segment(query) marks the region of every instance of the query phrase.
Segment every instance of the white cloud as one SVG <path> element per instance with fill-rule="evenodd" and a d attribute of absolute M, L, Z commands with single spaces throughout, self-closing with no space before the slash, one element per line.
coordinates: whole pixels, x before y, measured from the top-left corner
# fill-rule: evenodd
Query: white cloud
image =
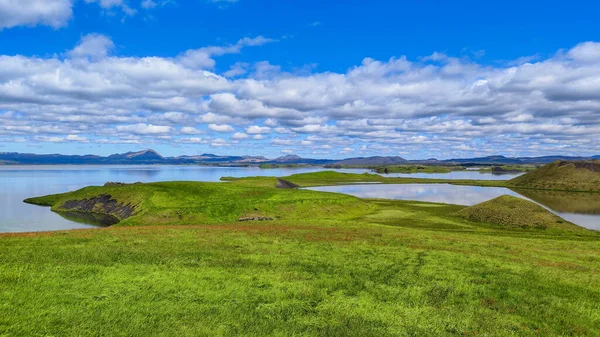
<path fill-rule="evenodd" d="M 230 79 L 205 69 L 187 67 L 182 57 L 120 57 L 109 36 L 85 35 L 76 47 L 60 56 L 36 57 L 0 55 L 0 139 L 67 142 L 70 134 L 102 144 L 179 143 L 200 141 L 218 146 L 231 143 L 197 137 L 178 138 L 182 135 L 195 135 L 202 132 L 192 126 L 208 124 L 207 138 L 222 132 L 246 131 L 231 135 L 231 140 L 265 139 L 275 147 L 292 146 L 300 148 L 312 146 L 337 153 L 360 148 L 381 153 L 415 153 L 423 157 L 462 155 L 470 150 L 460 145 L 466 144 L 480 153 L 504 153 L 512 149 L 524 155 L 567 153 L 593 154 L 600 152 L 596 138 L 600 131 L 600 58 L 595 58 L 600 43 L 586 42 L 548 58 L 510 66 L 505 62 L 492 66 L 446 56 L 438 55 L 427 61 L 398 57 L 383 61 L 368 58 L 346 72 L 287 73 L 269 64 L 249 65 L 248 69 L 269 68 L 267 75 L 251 71 Z M 210 59 L 222 53 L 236 52 L 236 46 L 205 47 Z M 265 43 L 262 39 L 241 39 L 238 45 L 247 46 Z"/>
<path fill-rule="evenodd" d="M 227 46 L 212 46 L 189 50 L 180 55 L 179 58 L 180 62 L 187 67 L 194 68 L 204 68 L 209 69 L 215 67 L 216 61 L 212 58 L 215 56 L 221 56 L 227 54 L 239 54 L 244 47 L 256 46 L 260 46 L 271 42 L 275 42 L 276 40 L 260 36 L 252 38 L 245 37 L 241 39 L 235 44 Z"/>
<path fill-rule="evenodd" d="M 247 134 L 238 132 L 234 134 L 233 134 L 231 138 L 233 139 L 240 140 L 249 138 L 249 136 Z"/>
<path fill-rule="evenodd" d="M 271 128 L 269 127 L 263 127 L 254 125 L 247 128 L 246 129 L 246 133 L 251 134 L 266 134 L 271 132 Z"/>
<path fill-rule="evenodd" d="M 598 60 L 600 60 L 600 43 L 592 42 L 588 42 L 582 43 L 573 48 L 568 52 L 568 56 L 575 61 L 583 62 L 588 63 L 598 63 Z"/>
<path fill-rule="evenodd" d="M 68 55 L 72 58 L 87 58 L 98 59 L 106 57 L 111 50 L 115 48 L 113 41 L 108 37 L 104 35 L 98 34 L 89 34 L 83 37 L 82 37 L 79 43 L 75 48 L 68 52 Z"/>
<path fill-rule="evenodd" d="M 76 135 L 67 135 L 69 136 L 65 137 L 65 140 L 69 141 L 82 142 L 88 142 L 88 139 L 89 138 Z"/>
<path fill-rule="evenodd" d="M 203 133 L 203 132 L 193 127 L 183 127 L 180 129 L 180 133 L 183 134 L 192 135 L 199 134 Z"/>
<path fill-rule="evenodd" d="M 10 28 L 18 26 L 32 26 L 43 25 L 52 27 L 56 29 L 66 26 L 72 15 L 72 0 L 0 0 L 0 31 L 5 28 Z"/>
<path fill-rule="evenodd" d="M 138 123 L 140 124 L 131 125 L 117 126 L 116 129 L 117 131 L 141 135 L 154 135 L 167 133 L 171 131 L 171 127 L 167 126 L 157 126 L 157 125 Z"/>
<path fill-rule="evenodd" d="M 226 124 L 221 125 L 215 124 L 210 124 L 209 127 L 212 130 L 217 132 L 226 133 L 233 132 L 234 130 L 235 129 L 231 126 Z"/>

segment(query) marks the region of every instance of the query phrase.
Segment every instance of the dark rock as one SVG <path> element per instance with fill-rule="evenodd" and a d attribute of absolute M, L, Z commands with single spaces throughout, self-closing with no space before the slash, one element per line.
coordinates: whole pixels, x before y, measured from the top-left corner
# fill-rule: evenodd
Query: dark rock
<path fill-rule="evenodd" d="M 65 202 L 59 209 L 62 211 L 66 211 L 88 213 L 96 213 L 107 214 L 118 218 L 122 220 L 132 216 L 135 212 L 135 206 L 128 204 L 119 203 L 109 195 L 104 194 L 100 196 L 81 200 L 70 200 Z"/>
<path fill-rule="evenodd" d="M 123 186 L 132 185 L 143 184 L 140 182 L 136 182 L 131 184 L 120 182 L 106 182 L 104 185 L 104 187 L 108 187 Z"/>
<path fill-rule="evenodd" d="M 285 189 L 295 189 L 301 187 L 291 182 L 287 181 L 283 179 L 277 178 L 276 188 Z"/>
<path fill-rule="evenodd" d="M 250 221 L 272 221 L 275 219 L 271 217 L 256 216 L 258 217 L 243 217 L 237 220 L 241 222 Z"/>
<path fill-rule="evenodd" d="M 128 184 L 121 182 L 107 182 L 104 185 L 104 187 L 123 186 Z"/>

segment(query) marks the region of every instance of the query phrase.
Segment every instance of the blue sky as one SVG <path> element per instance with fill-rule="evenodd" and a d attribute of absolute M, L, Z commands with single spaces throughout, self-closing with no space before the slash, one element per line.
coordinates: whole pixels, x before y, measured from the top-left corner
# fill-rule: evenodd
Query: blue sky
<path fill-rule="evenodd" d="M 166 155 L 193 154 L 208 152 L 223 154 L 254 154 L 272 157 L 293 153 L 308 157 L 340 157 L 374 155 L 398 155 L 410 158 L 445 158 L 496 154 L 527 156 L 554 154 L 600 154 L 597 138 L 600 134 L 600 42 L 599 4 L 591 1 L 506 1 L 493 3 L 478 1 L 387 1 L 127 0 L 0 0 L 0 152 L 13 152 L 101 154 L 153 148 Z"/>

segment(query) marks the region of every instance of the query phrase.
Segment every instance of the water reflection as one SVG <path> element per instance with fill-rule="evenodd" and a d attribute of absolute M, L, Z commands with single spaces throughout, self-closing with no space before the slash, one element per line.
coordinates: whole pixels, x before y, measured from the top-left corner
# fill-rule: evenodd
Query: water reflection
<path fill-rule="evenodd" d="M 521 172 L 501 172 L 501 173 L 485 171 L 481 172 L 472 170 L 466 170 L 464 171 L 454 171 L 447 173 L 399 173 L 381 174 L 382 176 L 389 177 L 423 178 L 436 179 L 445 179 L 460 180 L 464 179 L 469 180 L 509 180 L 524 174 Z"/>
<path fill-rule="evenodd" d="M 100 227 L 106 227 L 117 224 L 119 221 L 119 219 L 113 216 L 106 214 L 87 213 L 79 212 L 58 212 L 57 214 L 65 219 L 82 224 L 95 226 Z"/>
<path fill-rule="evenodd" d="M 314 187 L 308 189 L 319 191 L 343 193 L 356 196 L 362 198 L 373 198 L 422 201 L 454 204 L 470 206 L 486 200 L 492 199 L 505 194 L 516 196 L 520 196 L 519 194 L 507 188 L 488 187 L 463 186 L 444 184 L 384 184 L 382 185 L 355 185 L 333 186 Z"/>
<path fill-rule="evenodd" d="M 600 230 L 600 194 L 587 193 L 521 190 L 515 191 L 505 188 L 448 185 L 448 184 L 411 184 L 391 185 L 353 185 L 316 187 L 308 189 L 319 191 L 342 193 L 364 198 L 375 198 L 435 202 L 470 206 L 506 194 L 534 201 L 544 207 L 568 221 L 589 229 Z"/>
<path fill-rule="evenodd" d="M 519 189 L 518 192 L 522 195 L 540 204 L 542 204 L 555 211 L 565 213 L 574 213 L 594 215 L 600 215 L 600 194 L 596 193 L 577 193 L 556 191 L 524 190 Z"/>

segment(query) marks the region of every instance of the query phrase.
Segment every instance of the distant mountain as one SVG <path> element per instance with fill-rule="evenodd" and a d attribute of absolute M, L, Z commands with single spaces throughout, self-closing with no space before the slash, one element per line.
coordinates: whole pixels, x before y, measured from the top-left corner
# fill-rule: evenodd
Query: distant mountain
<path fill-rule="evenodd" d="M 343 160 L 303 158 L 296 155 L 287 155 L 273 159 L 269 159 L 262 156 L 222 156 L 206 153 L 198 155 L 171 157 L 165 157 L 153 150 L 149 149 L 141 151 L 115 154 L 106 157 L 91 155 L 34 154 L 10 152 L 0 153 L 0 165 L 11 165 L 15 164 L 36 165 L 74 164 L 72 165 L 93 164 L 97 165 L 106 164 L 173 164 L 238 165 L 276 164 L 334 165 L 341 165 L 369 166 L 413 164 L 434 165 L 495 165 L 518 164 L 534 164 L 538 165 L 551 163 L 557 161 L 576 161 L 596 159 L 600 159 L 600 155 L 589 157 L 552 156 L 536 157 L 517 157 L 493 156 L 473 158 L 461 158 L 445 160 L 438 160 L 434 158 L 423 160 L 409 160 L 396 156 L 380 156 L 348 158 Z"/>
<path fill-rule="evenodd" d="M 303 158 L 299 156 L 295 155 L 287 155 L 285 156 L 279 157 L 274 160 L 274 161 L 279 162 L 290 162 L 300 160 L 304 159 Z"/>
<path fill-rule="evenodd" d="M 350 158 L 334 162 L 335 165 L 391 165 L 406 164 L 410 162 L 402 157 L 390 157 L 374 156 L 372 157 L 362 157 Z"/>
<path fill-rule="evenodd" d="M 115 154 L 111 155 L 106 159 L 110 161 L 113 160 L 117 160 L 122 161 L 122 160 L 134 162 L 142 162 L 146 163 L 151 162 L 155 162 L 159 163 L 165 161 L 165 158 L 153 150 L 145 150 L 137 152 L 129 152 L 122 154 Z"/>

